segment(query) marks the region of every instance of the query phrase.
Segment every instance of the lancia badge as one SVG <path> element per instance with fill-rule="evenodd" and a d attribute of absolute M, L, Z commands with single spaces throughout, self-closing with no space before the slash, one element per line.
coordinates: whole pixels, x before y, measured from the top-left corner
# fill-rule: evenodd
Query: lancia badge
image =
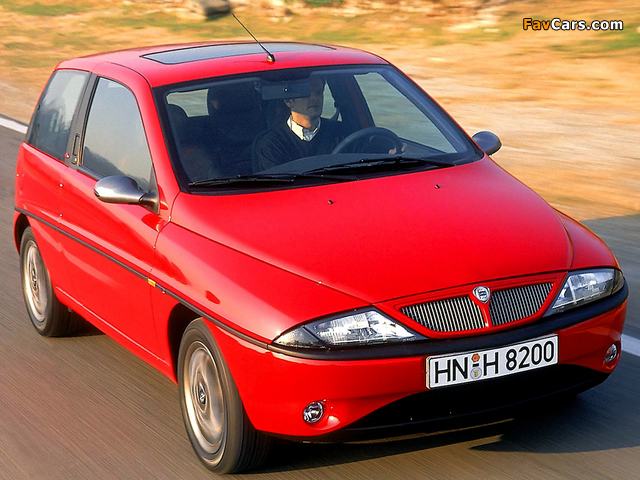
<path fill-rule="evenodd" d="M 479 301 L 483 303 L 487 303 L 489 301 L 490 297 L 490 289 L 487 287 L 482 286 L 478 286 L 473 290 L 473 294 Z"/>

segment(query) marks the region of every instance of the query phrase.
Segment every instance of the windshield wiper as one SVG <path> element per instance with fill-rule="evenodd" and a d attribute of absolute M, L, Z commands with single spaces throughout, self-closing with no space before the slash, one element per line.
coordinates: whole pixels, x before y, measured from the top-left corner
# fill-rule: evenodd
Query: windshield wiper
<path fill-rule="evenodd" d="M 217 186 L 245 184 L 251 185 L 269 183 L 276 184 L 293 183 L 297 180 L 308 178 L 339 182 L 352 181 L 352 175 L 363 169 L 378 169 L 383 170 L 408 168 L 429 165 L 441 168 L 453 166 L 453 163 L 423 158 L 415 158 L 399 156 L 385 158 L 364 158 L 357 161 L 341 164 L 327 166 L 313 169 L 299 173 L 284 173 L 245 175 L 240 175 L 235 177 L 217 178 L 192 182 L 187 185 L 191 188 L 204 188 Z"/>
<path fill-rule="evenodd" d="M 289 175 L 252 175 L 250 176 L 241 176 L 221 178 L 216 178 L 192 182 L 187 185 L 190 187 L 206 187 L 231 184 L 246 183 L 252 184 L 253 183 L 291 183 L 295 180 Z"/>
<path fill-rule="evenodd" d="M 431 159 L 400 156 L 394 156 L 385 158 L 365 158 L 352 162 L 327 166 L 313 169 L 303 172 L 304 175 L 311 174 L 317 174 L 327 172 L 335 173 L 336 172 L 355 173 L 360 170 L 365 169 L 379 169 L 383 170 L 394 169 L 402 169 L 429 165 L 440 168 L 452 167 L 454 163 Z"/>
<path fill-rule="evenodd" d="M 278 184 L 283 183 L 294 183 L 297 179 L 306 178 L 319 179 L 339 182 L 344 181 L 350 181 L 350 179 L 345 177 L 330 175 L 325 175 L 318 173 L 308 172 L 302 173 L 261 174 L 255 175 L 250 175 L 222 178 L 217 178 L 193 182 L 187 184 L 191 188 L 208 187 L 235 184 L 241 184 L 274 183 Z"/>

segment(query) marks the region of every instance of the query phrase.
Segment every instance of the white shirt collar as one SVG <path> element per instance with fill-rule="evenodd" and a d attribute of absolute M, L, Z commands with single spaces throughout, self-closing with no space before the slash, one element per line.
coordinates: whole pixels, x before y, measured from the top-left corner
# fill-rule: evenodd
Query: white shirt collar
<path fill-rule="evenodd" d="M 317 133 L 319 129 L 321 122 L 320 117 L 318 120 L 318 124 L 315 129 L 308 129 L 300 125 L 294 121 L 290 115 L 287 123 L 292 132 L 299 138 L 304 141 L 311 141 Z"/>

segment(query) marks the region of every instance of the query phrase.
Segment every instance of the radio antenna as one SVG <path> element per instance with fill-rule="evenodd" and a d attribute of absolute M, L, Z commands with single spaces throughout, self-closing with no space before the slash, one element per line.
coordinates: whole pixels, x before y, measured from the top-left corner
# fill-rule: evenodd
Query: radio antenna
<path fill-rule="evenodd" d="M 249 30 L 237 17 L 232 11 L 231 13 L 234 18 L 244 29 L 253 39 L 265 52 L 267 55 L 267 61 L 271 63 L 275 63 L 276 60 L 274 55 L 267 50 L 264 46 Z"/>

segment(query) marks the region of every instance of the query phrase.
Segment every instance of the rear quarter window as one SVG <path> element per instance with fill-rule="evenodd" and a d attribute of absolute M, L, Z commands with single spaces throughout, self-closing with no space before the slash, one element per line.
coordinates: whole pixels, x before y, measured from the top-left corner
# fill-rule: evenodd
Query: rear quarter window
<path fill-rule="evenodd" d="M 27 143 L 41 151 L 63 162 L 68 145 L 72 121 L 89 74 L 85 72 L 70 70 L 61 70 L 54 72 L 37 105 L 27 137 Z"/>

